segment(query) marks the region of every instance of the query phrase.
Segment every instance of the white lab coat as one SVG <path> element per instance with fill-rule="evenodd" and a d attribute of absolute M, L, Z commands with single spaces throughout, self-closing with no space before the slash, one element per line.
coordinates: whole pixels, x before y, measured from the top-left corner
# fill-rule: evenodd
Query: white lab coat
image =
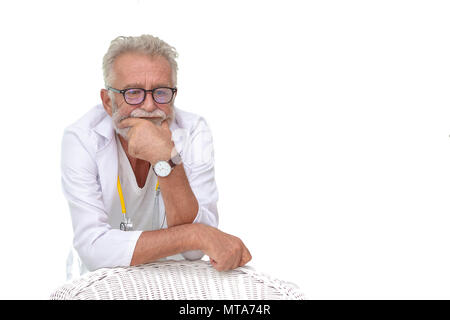
<path fill-rule="evenodd" d="M 63 192 L 68 202 L 71 216 L 74 235 L 73 245 L 83 264 L 82 269 L 91 271 L 104 267 L 129 266 L 136 243 L 142 231 L 122 231 L 108 224 L 108 218 L 114 197 L 118 197 L 117 187 L 118 157 L 116 137 L 111 118 L 105 111 L 102 105 L 97 105 L 77 121 L 65 129 L 62 141 L 62 154 L 61 163 Z M 199 205 L 198 213 L 193 223 L 203 223 L 214 227 L 218 227 L 218 214 L 217 209 L 218 193 L 214 175 L 214 160 L 212 144 L 212 136 L 206 121 L 200 116 L 175 108 L 175 118 L 170 127 L 176 149 L 180 153 L 188 180 Z M 184 258 L 192 260 L 199 259 L 204 255 L 201 251 L 189 251 L 182 254 Z M 164 206 L 163 200 L 159 205 Z"/>

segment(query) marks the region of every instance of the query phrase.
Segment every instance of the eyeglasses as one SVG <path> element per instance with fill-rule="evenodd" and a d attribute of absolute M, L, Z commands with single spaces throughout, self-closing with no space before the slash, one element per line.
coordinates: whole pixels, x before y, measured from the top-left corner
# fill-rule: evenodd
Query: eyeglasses
<path fill-rule="evenodd" d="M 115 89 L 111 87 L 107 87 L 107 89 L 117 93 L 121 93 L 123 96 L 125 101 L 130 105 L 136 105 L 140 104 L 145 100 L 147 92 L 150 92 L 154 101 L 160 104 L 167 104 L 171 102 L 176 91 L 177 93 L 177 88 L 163 87 L 155 88 L 151 90 L 147 90 L 140 88 L 130 88 L 121 90 Z"/>

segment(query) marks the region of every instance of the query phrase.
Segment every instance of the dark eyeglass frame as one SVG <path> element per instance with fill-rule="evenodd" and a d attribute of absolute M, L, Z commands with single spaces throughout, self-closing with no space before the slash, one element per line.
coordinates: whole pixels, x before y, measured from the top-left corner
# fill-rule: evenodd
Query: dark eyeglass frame
<path fill-rule="evenodd" d="M 148 90 L 141 88 L 129 88 L 121 90 L 116 89 L 108 86 L 107 89 L 112 91 L 118 93 L 122 94 L 124 99 L 127 104 L 132 105 L 138 105 L 144 102 L 146 98 L 147 93 L 150 92 L 153 100 L 157 103 L 160 104 L 166 104 L 170 103 L 173 99 L 174 96 L 177 91 L 177 88 L 165 87 L 159 87 L 149 90 Z M 141 102 L 133 104 L 128 102 L 125 95 L 128 90 L 141 90 L 144 92 L 144 96 Z M 172 93 L 171 99 L 167 102 L 163 103 L 157 102 L 154 96 L 154 91 L 159 89 L 169 89 L 173 92 Z"/>

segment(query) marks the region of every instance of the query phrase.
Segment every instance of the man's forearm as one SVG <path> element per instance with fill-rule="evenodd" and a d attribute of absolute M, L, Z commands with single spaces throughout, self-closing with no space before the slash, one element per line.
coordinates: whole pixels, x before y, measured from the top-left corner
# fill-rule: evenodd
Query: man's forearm
<path fill-rule="evenodd" d="M 192 223 L 198 212 L 198 202 L 190 186 L 189 182 L 185 173 L 183 164 L 178 164 L 167 177 L 159 178 L 160 187 L 166 211 L 167 223 L 168 227 Z"/>
<path fill-rule="evenodd" d="M 201 240 L 199 236 L 202 225 L 198 224 L 186 224 L 159 230 L 142 232 L 136 244 L 131 262 L 131 265 L 136 265 L 150 262 L 179 253 L 192 250 L 201 250 L 203 249 Z"/>

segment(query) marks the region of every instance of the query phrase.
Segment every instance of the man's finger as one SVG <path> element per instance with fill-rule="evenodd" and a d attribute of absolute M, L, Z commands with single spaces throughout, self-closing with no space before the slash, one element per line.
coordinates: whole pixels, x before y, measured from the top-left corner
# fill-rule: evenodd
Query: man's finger
<path fill-rule="evenodd" d="M 249 262 L 252 258 L 251 254 L 250 253 L 246 247 L 245 248 L 245 249 L 242 255 L 241 260 L 239 266 L 243 266 Z"/>
<path fill-rule="evenodd" d="M 251 257 L 246 256 L 242 256 L 241 260 L 239 264 L 239 267 L 245 266 L 251 259 Z"/>
<path fill-rule="evenodd" d="M 241 258 L 237 257 L 233 263 L 231 269 L 236 269 L 234 268 L 240 267 Z"/>
<path fill-rule="evenodd" d="M 169 126 L 169 122 L 168 119 L 165 119 L 165 120 L 161 122 L 161 127 L 166 130 L 170 130 Z"/>
<path fill-rule="evenodd" d="M 118 127 L 118 128 L 122 129 L 123 128 L 130 127 L 135 125 L 142 121 L 146 121 L 146 120 L 138 118 L 127 118 L 119 122 Z"/>

